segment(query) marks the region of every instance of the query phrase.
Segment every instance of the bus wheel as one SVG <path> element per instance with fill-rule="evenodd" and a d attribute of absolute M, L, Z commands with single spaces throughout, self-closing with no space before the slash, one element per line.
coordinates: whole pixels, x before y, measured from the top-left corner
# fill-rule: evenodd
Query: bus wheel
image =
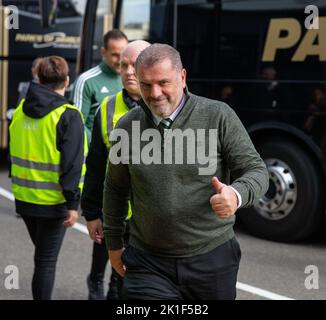
<path fill-rule="evenodd" d="M 257 236 L 277 241 L 296 241 L 304 239 L 313 233 L 323 222 L 324 200 L 325 196 L 323 185 L 322 174 L 314 162 L 305 151 L 292 141 L 280 137 L 272 140 L 260 141 L 256 146 L 257 150 L 265 162 L 269 172 L 270 183 L 268 191 L 259 201 L 257 205 L 249 209 L 244 209 L 240 214 L 240 219 L 248 230 L 253 234 Z"/>

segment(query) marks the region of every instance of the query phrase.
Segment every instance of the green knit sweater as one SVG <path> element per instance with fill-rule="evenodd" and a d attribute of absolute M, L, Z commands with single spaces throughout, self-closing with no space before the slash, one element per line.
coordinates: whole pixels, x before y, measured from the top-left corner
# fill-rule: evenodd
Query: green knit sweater
<path fill-rule="evenodd" d="M 164 161 L 164 153 L 170 150 L 165 144 L 169 141 L 168 134 L 157 149 L 153 142 L 151 155 L 161 150 L 162 163 L 145 164 L 141 161 L 134 161 L 138 143 L 145 154 L 149 147 L 149 141 L 139 141 L 135 127 L 140 127 L 140 136 L 148 129 L 159 132 L 152 119 L 149 109 L 145 107 L 133 109 L 117 123 L 116 128 L 127 131 L 129 141 L 117 142 L 112 141 L 111 151 L 121 145 L 128 148 L 124 156 L 124 163 L 109 163 L 104 190 L 104 230 L 107 247 L 112 250 L 122 248 L 125 219 L 128 209 L 127 200 L 131 196 L 133 215 L 130 221 L 130 245 L 160 256 L 171 257 L 187 257 L 207 253 L 234 236 L 233 228 L 235 216 L 225 219 L 218 218 L 211 208 L 210 197 L 216 193 L 210 181 L 213 175 L 217 176 L 224 184 L 229 184 L 239 192 L 242 198 L 242 207 L 247 207 L 256 202 L 267 191 L 269 179 L 266 167 L 253 145 L 244 127 L 233 110 L 224 103 L 189 94 L 186 103 L 172 125 L 171 130 L 179 129 L 194 132 L 205 132 L 206 141 L 196 141 L 195 161 L 187 161 L 187 155 L 191 154 L 190 145 L 185 143 L 182 151 L 178 148 L 173 155 L 178 156 L 183 151 L 183 165 L 174 158 L 171 165 Z M 209 131 L 216 132 L 216 140 L 209 146 Z M 207 171 L 208 164 L 203 163 L 204 150 L 210 161 L 210 167 Z M 205 169 L 199 174 L 199 168 Z"/>

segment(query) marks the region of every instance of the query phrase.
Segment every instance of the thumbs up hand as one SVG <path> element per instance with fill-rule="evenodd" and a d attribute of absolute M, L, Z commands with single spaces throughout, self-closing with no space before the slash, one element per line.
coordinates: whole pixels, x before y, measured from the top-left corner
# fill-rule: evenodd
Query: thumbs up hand
<path fill-rule="evenodd" d="M 232 188 L 223 183 L 219 181 L 217 177 L 213 177 L 211 181 L 214 188 L 217 193 L 210 198 L 210 203 L 213 210 L 219 218 L 224 219 L 228 218 L 233 215 L 234 215 L 237 209 L 237 205 L 238 199 L 236 194 Z"/>

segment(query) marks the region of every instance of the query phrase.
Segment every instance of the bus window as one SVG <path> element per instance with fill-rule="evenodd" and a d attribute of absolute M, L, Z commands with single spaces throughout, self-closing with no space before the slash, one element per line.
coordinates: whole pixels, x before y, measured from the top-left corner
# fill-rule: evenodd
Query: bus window
<path fill-rule="evenodd" d="M 99 0 L 97 9 L 96 14 L 96 20 L 94 36 L 92 48 L 92 64 L 86 68 L 90 68 L 99 63 L 101 59 L 100 53 L 100 49 L 102 45 L 103 39 L 103 35 L 108 31 L 112 29 L 112 23 L 113 25 L 112 16 L 112 1 L 104 0 Z"/>
<path fill-rule="evenodd" d="M 220 6 L 219 1 L 209 1 L 197 1 L 196 3 L 189 1 L 180 1 L 177 6 L 171 5 L 166 15 L 169 17 L 169 22 L 166 27 L 168 28 L 166 33 L 167 41 L 178 49 L 181 55 L 184 66 L 188 73 L 188 80 L 189 88 L 193 93 L 200 94 L 210 97 L 214 97 L 214 84 L 211 79 L 215 78 L 218 62 L 218 38 L 219 24 Z M 172 25 L 176 26 L 171 30 Z"/>
<path fill-rule="evenodd" d="M 78 16 L 82 16 L 84 13 L 85 4 L 87 0 L 59 0 L 57 4 L 57 8 L 56 17 L 59 18 L 73 17 Z M 2 1 L 2 5 L 5 6 L 11 5 L 15 6 L 20 10 L 26 12 L 30 14 L 40 14 L 40 9 L 39 0 L 11 1 Z"/>
<path fill-rule="evenodd" d="M 8 125 L 7 116 L 7 110 L 15 108 L 18 103 L 17 98 L 21 96 L 22 90 L 32 78 L 31 71 L 31 66 L 34 58 L 52 55 L 58 55 L 63 57 L 68 61 L 70 69 L 71 82 L 73 82 L 75 73 L 77 50 L 79 49 L 81 24 L 85 11 L 86 0 L 58 0 L 58 4 L 55 23 L 52 27 L 41 27 L 40 5 L 40 1 L 36 0 L 21 0 L 19 1 L 0 1 L 0 14 L 6 14 L 3 8 L 8 5 L 16 6 L 19 10 L 19 29 L 12 28 L 10 29 L 5 28 L 3 23 L 4 19 L 0 19 L 0 76 L 1 80 L 0 93 L 0 148 L 7 148 Z"/>
<path fill-rule="evenodd" d="M 149 36 L 149 31 L 150 9 L 150 0 L 124 0 L 123 5 L 120 23 L 120 28 L 127 36 L 129 40 L 140 40 L 138 39 L 148 40 Z"/>
<path fill-rule="evenodd" d="M 320 81 L 326 81 L 326 64 L 318 48 L 323 42 L 325 29 L 313 30 L 307 30 L 304 25 L 306 16 L 303 5 L 293 1 L 263 1 L 259 2 L 252 0 L 244 1 L 222 1 L 221 30 L 220 39 L 219 66 L 216 74 L 220 84 L 217 88 L 218 93 L 217 98 L 222 98 L 226 92 L 232 92 L 233 106 L 239 109 L 255 109 L 258 115 L 263 109 L 268 110 L 306 110 L 313 91 Z M 288 41 L 288 46 L 282 48 L 281 41 Z M 261 119 L 266 118 L 266 114 L 261 114 Z M 321 27 L 323 23 L 322 17 L 320 21 Z M 321 17 L 323 4 L 320 8 Z M 226 100 L 230 100 L 229 94 Z"/>

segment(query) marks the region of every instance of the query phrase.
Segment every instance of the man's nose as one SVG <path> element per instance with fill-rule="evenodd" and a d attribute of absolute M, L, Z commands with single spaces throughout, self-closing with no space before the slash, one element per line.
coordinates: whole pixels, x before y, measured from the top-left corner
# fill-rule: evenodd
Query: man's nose
<path fill-rule="evenodd" d="M 151 88 L 151 94 L 150 94 L 152 98 L 157 98 L 161 96 L 162 94 L 162 93 L 161 89 L 159 85 L 153 85 Z"/>
<path fill-rule="evenodd" d="M 127 68 L 126 73 L 127 75 L 131 75 L 135 74 L 135 68 L 133 66 L 129 65 Z"/>

